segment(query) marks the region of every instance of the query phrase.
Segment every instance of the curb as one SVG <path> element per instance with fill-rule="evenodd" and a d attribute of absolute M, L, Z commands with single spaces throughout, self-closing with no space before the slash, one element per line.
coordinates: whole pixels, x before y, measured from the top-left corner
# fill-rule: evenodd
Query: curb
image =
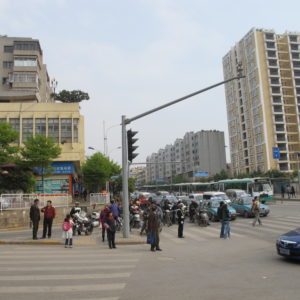
<path fill-rule="evenodd" d="M 0 240 L 0 245 L 61 245 L 65 244 L 63 242 L 55 241 L 14 241 Z"/>
<path fill-rule="evenodd" d="M 18 231 L 30 229 L 31 228 L 25 227 L 12 227 L 10 228 L 0 229 L 0 232 L 14 231 Z"/>
<path fill-rule="evenodd" d="M 0 245 L 64 245 L 64 242 L 58 241 L 14 241 L 0 240 Z M 147 242 L 145 241 L 123 241 L 117 242 L 116 240 L 116 245 L 138 245 L 147 244 Z M 80 244 L 80 246 L 84 245 L 85 244 Z"/>

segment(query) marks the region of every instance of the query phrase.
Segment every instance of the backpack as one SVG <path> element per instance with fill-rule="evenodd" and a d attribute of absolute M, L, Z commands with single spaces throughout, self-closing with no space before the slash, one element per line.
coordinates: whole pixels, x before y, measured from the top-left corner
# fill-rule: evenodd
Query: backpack
<path fill-rule="evenodd" d="M 67 231 L 71 229 L 71 226 L 69 222 L 64 222 L 62 227 L 63 231 Z"/>

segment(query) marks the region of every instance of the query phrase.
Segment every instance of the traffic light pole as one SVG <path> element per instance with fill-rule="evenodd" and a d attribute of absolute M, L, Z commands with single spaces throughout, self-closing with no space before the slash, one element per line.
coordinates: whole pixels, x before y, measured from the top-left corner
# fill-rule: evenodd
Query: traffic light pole
<path fill-rule="evenodd" d="M 129 210 L 128 187 L 128 159 L 127 138 L 126 125 L 131 123 L 131 122 L 158 111 L 192 97 L 209 90 L 224 84 L 231 81 L 240 79 L 246 77 L 242 73 L 242 69 L 239 67 L 237 76 L 218 83 L 193 93 L 177 99 L 160 106 L 129 119 L 126 119 L 126 116 L 123 115 L 121 124 L 122 128 L 122 184 L 123 196 L 122 194 L 123 214 L 124 219 L 123 222 L 123 237 L 125 238 L 129 237 L 130 230 L 129 225 Z"/>
<path fill-rule="evenodd" d="M 128 173 L 129 168 L 128 165 L 128 156 L 127 141 L 126 120 L 126 116 L 123 115 L 122 118 L 122 124 L 121 122 L 122 128 L 122 193 L 123 219 L 123 237 L 128 239 L 130 231 L 129 224 L 129 210 L 128 179 L 129 178 Z"/>

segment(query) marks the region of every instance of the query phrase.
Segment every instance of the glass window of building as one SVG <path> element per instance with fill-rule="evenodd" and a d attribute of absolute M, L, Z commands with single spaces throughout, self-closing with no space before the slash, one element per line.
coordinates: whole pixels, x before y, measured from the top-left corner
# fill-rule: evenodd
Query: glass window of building
<path fill-rule="evenodd" d="M 13 51 L 13 46 L 4 46 L 4 52 L 7 53 L 12 53 Z"/>
<path fill-rule="evenodd" d="M 39 43 L 34 41 L 15 41 L 14 44 L 15 50 L 20 50 L 31 51 L 40 50 Z"/>
<path fill-rule="evenodd" d="M 3 123 L 7 122 L 6 121 L 6 118 L 0 118 L 0 122 Z"/>
<path fill-rule="evenodd" d="M 20 132 L 20 119 L 18 118 L 11 118 L 10 117 L 9 122 L 14 130 L 17 132 Z"/>
<path fill-rule="evenodd" d="M 28 138 L 28 137 L 32 137 L 33 133 L 33 119 L 31 118 L 26 118 L 22 119 L 22 142 L 26 142 Z"/>
<path fill-rule="evenodd" d="M 14 63 L 15 66 L 19 66 L 23 67 L 21 66 L 28 67 L 36 67 L 37 65 L 37 59 L 35 58 L 15 58 Z"/>
<path fill-rule="evenodd" d="M 55 142 L 59 142 L 59 119 L 57 118 L 49 118 L 48 121 L 48 137 L 52 138 L 54 141 Z"/>
<path fill-rule="evenodd" d="M 35 73 L 14 73 L 12 74 L 13 78 L 13 82 L 28 82 L 33 83 L 37 82 L 37 77 Z"/>
<path fill-rule="evenodd" d="M 78 138 L 78 129 L 79 119 L 73 119 L 73 141 L 74 143 L 78 143 L 79 139 Z"/>
<path fill-rule="evenodd" d="M 44 118 L 39 118 L 35 119 L 35 134 L 38 135 L 42 135 L 46 136 L 46 119 Z"/>
<path fill-rule="evenodd" d="M 3 61 L 3 68 L 6 69 L 12 69 L 13 67 L 13 61 Z"/>
<path fill-rule="evenodd" d="M 66 118 L 62 118 L 61 121 L 61 143 L 71 143 L 72 141 L 72 119 Z"/>

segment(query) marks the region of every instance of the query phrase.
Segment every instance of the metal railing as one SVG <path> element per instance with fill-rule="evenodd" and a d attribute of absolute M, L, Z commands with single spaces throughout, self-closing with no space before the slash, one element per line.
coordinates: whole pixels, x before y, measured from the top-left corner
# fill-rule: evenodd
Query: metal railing
<path fill-rule="evenodd" d="M 40 203 L 39 206 L 41 207 L 46 206 L 47 201 L 50 200 L 52 201 L 52 205 L 56 207 L 64 207 L 69 205 L 69 195 L 67 194 L 12 194 L 1 194 L 0 197 L 0 210 L 7 210 L 24 209 L 29 209 L 35 199 L 39 199 Z"/>
<path fill-rule="evenodd" d="M 90 201 L 90 205 L 97 204 L 106 204 L 110 203 L 110 193 L 103 194 L 101 193 L 91 193 L 89 196 Z"/>

